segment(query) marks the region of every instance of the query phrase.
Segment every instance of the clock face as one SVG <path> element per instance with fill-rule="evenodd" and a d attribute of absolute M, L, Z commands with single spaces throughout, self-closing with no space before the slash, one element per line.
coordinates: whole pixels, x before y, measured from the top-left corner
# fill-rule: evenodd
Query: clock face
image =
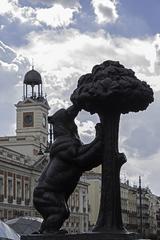
<path fill-rule="evenodd" d="M 45 129 L 46 125 L 46 116 L 43 112 L 42 125 Z"/>
<path fill-rule="evenodd" d="M 33 112 L 26 112 L 24 113 L 23 114 L 23 127 L 33 127 Z"/>

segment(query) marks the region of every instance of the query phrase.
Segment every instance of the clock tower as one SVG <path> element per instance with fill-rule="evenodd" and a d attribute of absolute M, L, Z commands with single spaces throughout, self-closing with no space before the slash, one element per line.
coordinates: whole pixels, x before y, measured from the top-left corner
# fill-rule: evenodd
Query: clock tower
<path fill-rule="evenodd" d="M 36 155 L 38 151 L 40 146 L 43 148 L 47 147 L 48 139 L 48 112 L 50 108 L 48 104 L 47 99 L 43 96 L 43 92 L 41 75 L 37 71 L 32 68 L 32 70 L 31 70 L 25 74 L 24 78 L 23 87 L 23 100 L 18 102 L 15 106 L 16 106 L 17 115 L 16 116 L 16 134 L 17 138 L 22 139 L 26 139 L 24 148 L 26 148 L 26 152 L 24 153 L 28 154 L 29 151 L 33 152 L 33 155 Z M 27 141 L 28 138 L 28 143 Z"/>

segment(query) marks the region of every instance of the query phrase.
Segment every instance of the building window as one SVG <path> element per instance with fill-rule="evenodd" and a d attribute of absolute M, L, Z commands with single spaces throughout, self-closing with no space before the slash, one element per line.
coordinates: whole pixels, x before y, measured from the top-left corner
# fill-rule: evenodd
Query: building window
<path fill-rule="evenodd" d="M 14 156 L 12 154 L 8 153 L 7 152 L 7 156 L 8 158 L 12 158 Z"/>
<path fill-rule="evenodd" d="M 0 219 L 3 219 L 4 218 L 3 214 L 3 210 L 1 208 L 0 211 Z"/>
<path fill-rule="evenodd" d="M 75 196 L 76 198 L 76 207 L 79 207 L 79 196 L 77 192 Z"/>
<path fill-rule="evenodd" d="M 8 219 L 12 219 L 13 217 L 12 211 L 10 211 L 12 210 L 8 211 Z"/>
<path fill-rule="evenodd" d="M 19 181 L 17 181 L 17 192 L 16 190 L 17 194 L 17 198 L 21 198 L 21 182 Z"/>
<path fill-rule="evenodd" d="M 68 202 L 68 205 L 70 209 L 71 207 L 71 197 L 70 195 Z"/>
<path fill-rule="evenodd" d="M 8 196 L 13 196 L 13 183 L 12 178 L 8 178 Z"/>
<path fill-rule="evenodd" d="M 3 195 L 4 191 L 3 184 L 3 178 L 4 177 L 0 176 L 0 195 Z"/>
<path fill-rule="evenodd" d="M 29 184 L 27 183 L 25 183 L 25 205 L 29 205 Z"/>
<path fill-rule="evenodd" d="M 86 196 L 83 195 L 83 210 L 85 213 L 86 209 Z"/>
<path fill-rule="evenodd" d="M 16 156 L 16 160 L 19 161 L 20 161 L 20 157 L 18 156 Z"/>
<path fill-rule="evenodd" d="M 75 197 L 74 192 L 71 199 L 72 199 L 71 202 L 72 200 L 71 206 L 74 207 L 75 205 Z"/>
<path fill-rule="evenodd" d="M 29 199 L 29 184 L 27 183 L 25 183 L 25 199 Z"/>

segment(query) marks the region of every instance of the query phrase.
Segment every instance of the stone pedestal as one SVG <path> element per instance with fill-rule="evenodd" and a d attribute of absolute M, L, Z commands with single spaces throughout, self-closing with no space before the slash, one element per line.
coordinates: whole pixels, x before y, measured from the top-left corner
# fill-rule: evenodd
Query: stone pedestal
<path fill-rule="evenodd" d="M 134 233 L 124 233 L 126 234 L 120 233 L 116 233 L 118 234 L 112 233 L 83 233 L 79 234 L 39 234 L 25 235 L 21 236 L 21 240 L 134 240 L 139 239 L 139 238 L 138 234 Z"/>

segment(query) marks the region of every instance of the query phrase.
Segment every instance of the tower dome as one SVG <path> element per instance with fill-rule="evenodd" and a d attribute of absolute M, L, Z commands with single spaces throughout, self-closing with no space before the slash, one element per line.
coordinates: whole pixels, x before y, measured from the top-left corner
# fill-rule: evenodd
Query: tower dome
<path fill-rule="evenodd" d="M 28 98 L 29 97 L 33 99 L 41 99 L 43 98 L 42 85 L 42 81 L 40 73 L 38 71 L 34 70 L 34 69 L 32 65 L 32 70 L 28 71 L 25 75 L 24 77 L 23 92 L 24 99 Z"/>
<path fill-rule="evenodd" d="M 24 79 L 24 84 L 30 85 L 32 86 L 42 84 L 42 81 L 40 73 L 33 69 L 29 71 L 25 74 Z"/>

